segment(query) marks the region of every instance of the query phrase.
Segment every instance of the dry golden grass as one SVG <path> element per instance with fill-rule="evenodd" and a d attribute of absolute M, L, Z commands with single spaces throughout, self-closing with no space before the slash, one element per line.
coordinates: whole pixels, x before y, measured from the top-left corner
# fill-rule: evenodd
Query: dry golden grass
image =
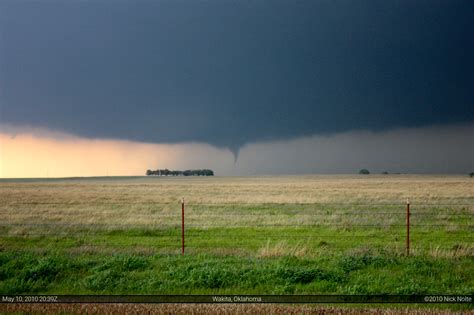
<path fill-rule="evenodd" d="M 455 246 L 451 249 L 448 250 L 440 248 L 439 246 L 432 247 L 429 251 L 429 255 L 436 258 L 441 257 L 447 258 L 466 257 L 474 257 L 474 246 L 466 246 L 458 245 L 460 246 Z"/>
<path fill-rule="evenodd" d="M 278 257 L 286 256 L 303 257 L 308 256 L 310 250 L 303 242 L 299 242 L 294 245 L 290 245 L 285 241 L 279 241 L 272 245 L 270 240 L 268 240 L 265 246 L 259 249 L 259 256 L 263 258 Z"/>
<path fill-rule="evenodd" d="M 187 205 L 186 211 L 197 223 L 210 220 L 205 216 L 214 214 L 215 207 L 206 211 L 202 207 L 215 205 L 223 209 L 227 206 L 273 204 L 287 205 L 292 204 L 340 204 L 346 208 L 352 205 L 390 204 L 399 205 L 402 214 L 405 201 L 408 197 L 415 208 L 418 205 L 466 205 L 452 210 L 474 213 L 474 181 L 466 176 L 420 176 L 396 175 L 340 176 L 282 176 L 248 177 L 182 178 L 165 178 L 111 179 L 17 182 L 0 181 L 0 211 L 4 223 L 34 223 L 41 222 L 73 224 L 150 224 L 179 223 L 180 198 L 185 197 Z M 301 224 L 309 219 L 302 214 L 292 218 L 272 216 L 272 223 Z M 325 217 L 328 223 L 335 222 L 347 223 L 348 227 L 355 222 L 353 218 L 347 222 L 336 213 L 332 212 L 331 217 Z M 249 224 L 261 222 L 262 218 L 249 216 L 244 221 L 240 215 L 240 221 Z"/>
<path fill-rule="evenodd" d="M 159 203 L 164 204 L 177 204 L 183 196 L 192 204 L 210 204 L 297 203 L 336 203 L 340 202 L 357 203 L 404 203 L 408 197 L 414 203 L 474 203 L 474 181 L 467 176 L 372 175 L 366 176 L 334 176 L 277 176 L 249 177 L 175 178 L 169 177 L 115 180 L 91 180 L 27 182 L 0 182 L 0 201 L 5 205 L 22 203 L 57 203 L 69 205 L 88 203 L 100 205 L 104 203 L 129 204 Z"/>
<path fill-rule="evenodd" d="M 458 311 L 434 309 L 413 309 L 407 308 L 395 309 L 373 308 L 348 308 L 325 306 L 302 305 L 296 306 L 272 304 L 0 304 L 0 312 L 5 314 L 12 313 L 45 314 L 157 314 L 192 314 L 196 315 L 219 314 L 327 314 L 336 315 L 349 314 L 353 315 L 358 314 L 379 314 L 383 315 L 410 314 L 419 315 L 432 314 L 436 315 L 447 314 L 474 314 L 473 310 L 465 311 Z"/>

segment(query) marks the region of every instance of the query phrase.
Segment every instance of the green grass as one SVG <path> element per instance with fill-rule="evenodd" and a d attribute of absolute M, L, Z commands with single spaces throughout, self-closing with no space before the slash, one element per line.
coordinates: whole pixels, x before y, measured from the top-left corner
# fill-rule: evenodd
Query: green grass
<path fill-rule="evenodd" d="M 138 294 L 315 294 L 472 294 L 473 283 L 472 272 L 472 262 L 471 258 L 449 259 L 438 259 L 423 257 L 401 257 L 385 252 L 366 251 L 349 254 L 312 258 L 283 257 L 262 259 L 237 256 L 225 256 L 202 254 L 182 256 L 178 255 L 96 254 L 69 255 L 59 252 L 45 252 L 41 254 L 4 252 L 0 253 L 0 292 L 7 294 L 36 293 L 41 294 L 85 294 L 89 293 Z"/>
<path fill-rule="evenodd" d="M 180 255 L 180 229 L 129 228 L 125 229 L 55 229 L 53 235 L 48 235 L 47 231 L 31 229 L 23 235 L 3 236 L 0 250 L 0 292 L 7 294 L 49 293 L 60 294 L 247 294 L 470 294 L 474 291 L 472 254 L 455 255 L 457 249 L 472 246 L 469 242 L 447 237 L 442 229 L 422 238 L 423 242 L 415 244 L 414 254 L 408 258 L 404 254 L 402 231 L 379 229 L 335 230 L 330 227 L 306 228 L 284 227 L 239 227 L 221 228 L 191 229 L 186 231 L 187 244 L 185 257 Z M 446 249 L 443 255 L 433 255 L 428 245 L 432 242 Z"/>
<path fill-rule="evenodd" d="M 134 225 L 128 226 L 56 224 L 50 225 L 24 225 L 19 231 L 17 226 L 3 226 L 0 247 L 0 291 L 4 294 L 36 293 L 77 294 L 93 293 L 98 294 L 273 294 L 470 294 L 474 293 L 472 245 L 468 229 L 463 228 L 466 221 L 458 218 L 461 229 L 433 229 L 425 225 L 412 228 L 412 257 L 405 257 L 405 228 L 396 222 L 389 226 L 372 224 L 365 227 L 352 221 L 345 225 L 322 224 L 311 226 L 260 225 L 250 226 L 237 225 L 221 226 L 216 221 L 206 227 L 190 227 L 186 229 L 186 255 L 180 256 L 181 235 L 180 226 L 146 226 Z M 250 210 L 268 218 L 268 211 L 280 211 L 275 207 L 259 209 L 255 206 Z M 301 212 L 290 213 L 289 216 L 300 215 L 309 209 L 307 204 Z M 231 211 L 239 212 L 234 204 Z M 284 210 L 298 207 L 284 206 Z M 241 212 L 251 211 L 244 207 Z"/>

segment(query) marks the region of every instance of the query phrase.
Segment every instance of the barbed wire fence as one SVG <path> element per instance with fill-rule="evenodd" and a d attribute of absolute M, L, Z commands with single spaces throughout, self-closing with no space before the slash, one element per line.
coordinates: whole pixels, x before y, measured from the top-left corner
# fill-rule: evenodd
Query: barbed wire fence
<path fill-rule="evenodd" d="M 182 200 L 180 208 L 176 203 L 119 203 L 96 203 L 78 202 L 74 203 L 46 202 L 15 203 L 10 205 L 16 211 L 3 213 L 4 222 L 0 222 L 0 237 L 5 239 L 18 238 L 43 238 L 52 237 L 75 238 L 102 233 L 114 234 L 120 237 L 149 237 L 154 239 L 153 248 L 168 249 L 172 252 L 180 251 L 183 256 L 187 250 L 211 251 L 222 246 L 229 246 L 226 240 L 233 239 L 231 246 L 236 249 L 255 250 L 272 242 L 287 242 L 291 244 L 306 243 L 310 246 L 342 250 L 359 246 L 386 246 L 404 249 L 406 255 L 410 255 L 410 250 L 434 248 L 438 250 L 464 251 L 473 256 L 474 205 L 466 203 L 355 203 L 301 203 L 294 205 L 266 204 L 262 210 L 257 206 L 250 211 L 231 203 L 195 203 Z M 129 204 L 139 208 L 144 206 L 147 210 L 132 212 L 127 211 Z M 114 208 L 95 212 L 97 205 Z M 164 205 L 172 210 L 166 211 L 153 208 Z M 123 244 L 102 244 L 108 247 L 123 247 Z M 31 207 L 44 207 L 44 211 L 34 212 Z M 51 210 L 49 206 L 62 206 L 63 210 Z M 140 245 L 138 241 L 128 246 Z M 80 209 L 65 210 L 76 206 Z"/>

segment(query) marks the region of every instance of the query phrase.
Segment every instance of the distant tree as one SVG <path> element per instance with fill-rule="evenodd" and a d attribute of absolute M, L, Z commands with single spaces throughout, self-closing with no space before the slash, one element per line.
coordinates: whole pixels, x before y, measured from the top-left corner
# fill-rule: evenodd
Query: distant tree
<path fill-rule="evenodd" d="M 162 176 L 214 176 L 214 172 L 212 170 L 208 169 L 187 170 L 183 171 L 177 170 L 161 169 L 157 169 L 159 170 L 147 170 L 146 173 L 147 176 L 153 175 Z"/>
<path fill-rule="evenodd" d="M 383 171 L 382 174 L 386 175 L 389 174 L 387 171 Z"/>
<path fill-rule="evenodd" d="M 367 175 L 370 174 L 369 170 L 365 169 L 361 169 L 359 172 L 359 174 Z"/>
<path fill-rule="evenodd" d="M 208 169 L 204 169 L 203 172 L 204 174 L 202 175 L 207 176 L 214 176 L 214 172 L 213 171 Z"/>
<path fill-rule="evenodd" d="M 469 175 L 471 178 L 474 177 L 474 172 L 471 172 Z"/>

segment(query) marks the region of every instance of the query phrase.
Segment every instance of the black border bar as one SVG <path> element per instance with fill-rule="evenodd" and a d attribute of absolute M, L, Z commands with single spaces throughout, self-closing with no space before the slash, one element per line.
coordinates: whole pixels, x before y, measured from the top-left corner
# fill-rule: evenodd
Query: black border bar
<path fill-rule="evenodd" d="M 474 295 L 1 295 L 0 303 L 382 303 L 421 303 L 426 304 L 439 303 L 462 304 L 473 304 Z"/>

